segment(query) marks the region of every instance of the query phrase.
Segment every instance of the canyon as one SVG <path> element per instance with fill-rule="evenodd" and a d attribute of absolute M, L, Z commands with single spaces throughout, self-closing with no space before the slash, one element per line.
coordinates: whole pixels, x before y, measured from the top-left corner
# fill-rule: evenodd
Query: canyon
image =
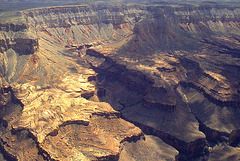
<path fill-rule="evenodd" d="M 181 161 L 194 160 L 240 160 L 240 22 L 240 4 L 179 4 L 175 5 L 159 4 L 127 4 L 117 3 L 115 4 L 95 4 L 60 6 L 36 8 L 19 11 L 13 17 L 6 19 L 0 17 L 0 130 L 1 160 L 118 160 L 122 161 L 131 160 L 177 160 Z"/>

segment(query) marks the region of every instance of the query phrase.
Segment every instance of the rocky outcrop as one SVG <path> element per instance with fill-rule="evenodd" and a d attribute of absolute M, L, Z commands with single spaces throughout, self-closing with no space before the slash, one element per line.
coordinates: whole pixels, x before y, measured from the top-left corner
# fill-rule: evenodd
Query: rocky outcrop
<path fill-rule="evenodd" d="M 7 23 L 9 22 L 4 23 L 0 23 L 0 53 L 6 52 L 7 50 L 12 49 L 22 55 L 23 54 L 33 54 L 38 48 L 38 41 L 34 34 L 28 34 L 28 32 L 29 28 L 27 23 L 20 17 L 18 21 L 14 23 Z M 9 21 L 11 21 L 10 18 Z"/>
<path fill-rule="evenodd" d="M 0 50 L 1 48 L 0 52 L 4 52 L 8 50 L 8 49 L 12 49 L 19 53 L 20 55 L 27 54 L 33 54 L 36 50 L 37 52 L 38 46 L 38 40 L 36 39 L 24 39 L 18 38 L 20 39 L 12 39 L 14 40 L 6 39 L 0 40 Z"/>
<path fill-rule="evenodd" d="M 29 130 L 41 148 L 48 154 L 51 159 L 58 160 L 67 160 L 70 158 L 82 157 L 88 159 L 99 158 L 111 156 L 117 156 L 120 152 L 119 146 L 122 141 L 132 137 L 141 135 L 141 131 L 133 125 L 119 118 L 119 114 L 115 111 L 106 103 L 95 102 L 89 101 L 82 97 L 82 95 L 87 95 L 95 90 L 94 86 L 87 82 L 87 79 L 79 75 L 74 75 L 66 77 L 59 82 L 57 86 L 51 87 L 35 87 L 28 84 L 18 85 L 14 85 L 14 90 L 17 97 L 22 102 L 24 106 L 22 114 L 18 122 L 12 125 L 13 129 L 17 131 L 25 129 Z M 91 145 L 93 149 L 93 154 L 88 152 Z M 92 142 L 88 141 L 91 138 L 97 138 Z M 82 139 L 77 143 L 77 137 L 78 137 Z M 66 145 L 64 153 L 61 149 Z M 59 144 L 63 144 L 60 149 L 55 147 L 59 147 Z M 66 140 L 62 141 L 63 136 Z M 75 131 L 79 128 L 79 132 Z M 121 130 L 121 134 L 117 132 Z M 76 141 L 69 141 L 73 139 Z M 73 145 L 69 147 L 70 143 Z M 110 127 L 109 124 L 113 124 Z M 87 146 L 84 149 L 83 146 Z"/>
<path fill-rule="evenodd" d="M 223 160 L 221 161 L 234 160 L 238 160 L 240 159 L 239 152 L 239 148 L 234 148 L 230 146 L 229 146 L 226 144 L 222 144 L 218 145 L 212 149 L 209 160 L 212 161 Z"/>
<path fill-rule="evenodd" d="M 1 97 L 0 102 L 0 106 L 4 106 L 5 105 L 9 102 L 11 101 L 11 94 L 10 92 L 6 92 L 6 90 L 9 86 L 9 85 L 4 78 L 5 77 L 0 76 L 0 88 L 1 90 L 0 95 Z"/>
<path fill-rule="evenodd" d="M 147 160 L 150 158 L 152 158 L 154 160 L 169 160 L 173 161 L 175 160 L 175 156 L 177 156 L 178 152 L 170 146 L 166 144 L 158 138 L 150 135 L 146 135 L 144 138 L 136 142 L 132 142 L 128 143 L 125 144 L 122 151 L 120 155 L 119 161 L 123 161 L 127 160 L 131 161 L 138 160 Z"/>
<path fill-rule="evenodd" d="M 21 102 L 15 96 L 9 84 L 4 83 L 4 84 L 0 83 L 0 84 L 5 86 L 1 89 L 1 99 L 4 101 L 1 101 L 0 108 L 1 112 L 0 117 L 1 132 L 0 133 L 0 140 L 1 152 L 3 153 L 3 157 L 7 160 L 34 160 L 32 159 L 45 160 L 42 156 L 38 154 L 39 151 L 37 146 L 35 143 L 34 138 L 31 138 L 30 135 L 29 131 L 25 130 L 21 131 L 15 131 L 11 128 L 13 123 L 18 121 L 22 113 L 22 107 L 23 109 Z"/>
<path fill-rule="evenodd" d="M 47 158 L 55 160 L 67 160 L 70 158 L 85 158 L 86 160 L 90 160 L 98 158 L 117 158 L 120 152 L 120 145 L 122 142 L 130 140 L 135 137 L 140 137 L 142 134 L 141 130 L 133 125 L 119 118 L 119 113 L 113 110 L 109 104 L 89 101 L 82 97 L 83 94 L 91 93 L 95 90 L 94 86 L 87 82 L 87 78 L 77 75 L 66 77 L 56 86 L 36 87 L 29 84 L 17 85 L 12 85 L 17 99 L 22 102 L 23 108 L 22 110 L 12 109 L 11 114 L 3 113 L 1 117 L 8 123 L 1 135 L 3 149 L 5 150 L 9 157 L 20 160 L 32 159 L 43 160 L 43 158 Z M 0 108 L 17 107 L 17 105 L 8 104 Z M 97 138 L 94 140 L 90 141 L 90 138 Z M 66 145 L 64 152 L 61 150 Z M 20 144 L 22 149 L 16 148 L 20 146 Z M 61 139 L 65 137 L 65 141 Z M 89 151 L 90 146 L 92 150 Z"/>
<path fill-rule="evenodd" d="M 129 156 L 134 150 L 131 142 L 124 146 L 126 141 L 136 141 L 136 147 L 142 149 L 148 141 L 152 143 L 153 139 L 139 140 L 142 135 L 141 128 L 144 133 L 158 137 L 179 151 L 178 160 L 207 159 L 209 155 L 209 146 L 214 146 L 220 142 L 229 142 L 231 146 L 238 146 L 239 112 L 239 82 L 240 78 L 239 63 L 239 6 L 212 5 L 140 5 L 136 4 L 126 5 L 100 5 L 61 6 L 31 9 L 22 12 L 25 26 L 17 25 L 2 24 L 0 35 L 0 70 L 4 78 L 8 83 L 8 87 L 2 86 L 1 97 L 1 106 L 6 109 L 11 106 L 16 113 L 1 115 L 3 131 L 1 135 L 2 147 L 8 155 L 14 158 L 28 160 L 28 152 L 22 149 L 26 158 L 15 147 L 21 144 L 31 147 L 34 159 L 65 160 L 75 159 L 92 160 L 114 160 L 126 158 L 135 159 L 137 155 Z M 143 151 L 151 155 L 155 152 L 159 152 L 155 144 L 148 144 L 155 150 L 150 153 L 147 148 Z M 165 146 L 158 138 L 157 144 Z M 123 146 L 123 154 L 119 146 Z M 166 158 L 174 159 L 172 155 Z"/>
<path fill-rule="evenodd" d="M 19 24 L 9 23 L 11 24 L 7 23 L 0 23 L 0 31 L 10 32 L 9 31 L 17 32 L 26 30 L 28 28 L 26 24 Z"/>
<path fill-rule="evenodd" d="M 227 106 L 236 107 L 236 108 L 240 107 L 240 103 L 238 99 L 237 98 L 234 100 L 230 100 L 228 101 L 227 99 L 223 100 L 221 98 L 217 98 L 212 95 L 211 94 L 209 90 L 205 91 L 204 88 L 200 88 L 202 87 L 194 84 L 195 83 L 187 82 L 181 82 L 178 84 L 186 88 L 188 87 L 196 89 L 200 92 L 204 94 L 204 95 L 209 101 L 210 99 L 212 103 L 213 102 L 218 105 L 222 107 Z"/>
<path fill-rule="evenodd" d="M 103 159 L 108 160 L 117 160 L 119 156 L 120 150 L 119 146 L 121 142 L 126 141 L 131 141 L 135 137 L 139 137 L 140 133 L 136 131 L 136 127 L 129 123 L 125 121 L 114 116 L 107 117 L 97 115 L 93 115 L 90 120 L 89 125 L 76 124 L 61 126 L 58 131 L 57 135 L 48 135 L 45 140 L 40 146 L 49 154 L 52 159 L 57 160 L 69 160 L 70 158 L 88 160 L 99 160 Z M 60 146 L 62 148 L 56 148 Z"/>

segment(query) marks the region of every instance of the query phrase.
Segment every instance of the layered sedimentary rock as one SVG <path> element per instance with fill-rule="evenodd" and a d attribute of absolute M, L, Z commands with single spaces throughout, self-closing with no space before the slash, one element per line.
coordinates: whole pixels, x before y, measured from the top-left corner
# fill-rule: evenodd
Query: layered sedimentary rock
<path fill-rule="evenodd" d="M 211 161 L 224 160 L 222 161 L 226 160 L 224 161 L 231 160 L 238 160 L 240 159 L 239 152 L 240 149 L 238 148 L 233 148 L 225 144 L 222 144 L 218 145 L 212 149 L 212 152 L 209 159 Z"/>
<path fill-rule="evenodd" d="M 27 24 L 25 24 L 21 22 L 22 23 L 17 24 L 11 23 L 1 24 L 0 22 L 0 51 L 1 53 L 5 52 L 10 49 L 12 49 L 19 53 L 20 54 L 32 54 L 36 51 L 38 47 L 38 43 L 37 38 L 34 34 L 27 33 L 28 28 Z"/>
<path fill-rule="evenodd" d="M 63 80 L 58 80 L 61 82 L 56 82 L 50 86 L 34 86 L 29 83 L 12 85 L 14 89 L 10 91 L 10 95 L 22 103 L 19 105 L 18 103 L 12 104 L 13 100 L 1 107 L 2 112 L 2 121 L 4 128 L 1 133 L 2 145 L 8 155 L 15 159 L 22 160 L 32 160 L 45 157 L 45 158 L 59 160 L 65 160 L 81 158 L 83 160 L 87 160 L 99 158 L 106 158 L 110 157 L 117 158 L 120 152 L 120 143 L 136 137 L 137 138 L 142 134 L 141 130 L 133 125 L 119 118 L 119 113 L 113 110 L 109 104 L 101 102 L 93 102 L 86 99 L 94 95 L 94 86 L 87 81 L 88 76 L 85 77 L 78 75 L 65 76 Z M 39 151 L 45 154 L 38 155 Z M 64 146 L 64 151 L 61 150 Z"/>
<path fill-rule="evenodd" d="M 146 135 L 145 138 L 142 139 L 136 142 L 134 142 L 126 143 L 123 149 L 119 159 L 121 161 L 130 160 L 128 161 L 143 160 L 147 160 L 150 158 L 154 160 L 167 160 L 172 161 L 176 159 L 175 156 L 179 153 L 174 148 L 166 144 L 158 138 L 153 136 L 150 136 Z"/>
<path fill-rule="evenodd" d="M 1 73 L 3 77 L 1 83 L 3 99 L 1 105 L 1 111 L 8 109 L 9 112 L 3 113 L 1 117 L 4 129 L 1 132 L 1 145 L 6 156 L 14 159 L 23 160 L 42 160 L 46 159 L 59 160 L 73 160 L 117 159 L 121 150 L 120 145 L 125 141 L 129 141 L 134 138 L 138 139 L 142 134 L 141 130 L 132 124 L 120 118 L 120 114 L 116 111 L 107 103 L 88 100 L 95 95 L 95 86 L 89 82 L 97 76 L 94 71 L 86 68 L 87 64 L 82 61 L 76 63 L 76 58 L 69 57 L 65 48 L 66 45 L 75 45 L 72 43 L 63 43 L 69 41 L 62 35 L 60 39 L 64 41 L 59 41 L 43 30 L 44 25 L 37 25 L 35 29 L 27 22 L 31 20 L 26 17 L 25 22 L 27 26 L 24 30 L 20 30 L 13 28 L 2 28 L 1 35 L 6 38 L 1 41 Z M 60 27 L 67 27 L 65 26 L 58 26 L 59 32 L 64 31 Z M 82 35 L 78 36 L 74 35 L 81 39 Z M 28 36 L 30 39 L 23 39 Z M 51 29 L 48 25 L 46 29 Z M 68 33 L 73 33 L 70 29 Z M 80 41 L 75 43 L 80 45 Z"/>
<path fill-rule="evenodd" d="M 188 160 L 198 158 L 207 159 L 211 151 L 208 147 L 220 142 L 228 142 L 233 149 L 239 145 L 239 125 L 240 88 L 239 39 L 240 29 L 239 24 L 240 6 L 206 5 L 178 5 L 174 6 L 154 5 L 82 5 L 31 9 L 22 12 L 22 22 L 12 25 L 8 23 L 0 25 L 0 50 L 1 54 L 0 69 L 3 79 L 1 95 L 1 108 L 11 107 L 9 113 L 4 113 L 1 117 L 3 128 L 1 145 L 8 155 L 15 159 L 26 160 L 25 156 L 17 150 L 16 146 L 23 144 L 32 149 L 33 159 L 75 160 L 118 159 L 121 152 L 120 159 L 139 160 L 135 147 L 152 156 L 156 154 L 163 158 L 172 159 L 177 155 L 177 151 L 170 147 L 165 145 L 161 140 L 149 137 L 144 141 L 140 139 L 142 132 L 137 126 L 141 128 L 144 133 L 158 137 L 179 151 L 178 160 Z M 123 143 L 134 139 L 136 143 Z M 154 149 L 151 153 L 148 148 Z M 129 155 L 134 152 L 134 156 Z"/>
<path fill-rule="evenodd" d="M 217 9 L 212 6 L 207 6 L 193 7 L 162 8 L 162 13 L 154 15 L 152 19 L 145 19 L 135 25 L 133 35 L 129 41 L 123 45 L 121 43 L 92 47 L 87 53 L 90 57 L 89 59 L 94 69 L 102 74 L 105 79 L 112 77 L 116 82 L 110 85 L 109 80 L 100 84 L 106 87 L 106 98 L 101 99 L 110 102 L 115 107 L 122 112 L 124 117 L 133 122 L 145 131 L 160 137 L 180 151 L 187 151 L 189 146 L 183 146 L 186 142 L 190 146 L 191 151 L 186 152 L 194 157 L 194 149 L 199 152 L 201 151 L 195 147 L 197 142 L 191 144 L 191 139 L 198 140 L 204 137 L 198 129 L 204 132 L 209 142 L 213 141 L 227 141 L 230 133 L 234 130 L 239 129 L 239 87 L 238 83 L 239 79 L 239 62 L 238 37 L 239 31 L 238 22 L 238 7 L 232 9 L 228 7 L 221 6 Z M 201 95 L 186 94 L 181 88 L 192 88 L 198 91 Z M 163 134 L 166 133 L 181 140 L 177 144 L 170 141 L 170 139 Z M 137 102 L 133 89 L 139 92 L 140 90 L 143 96 L 138 96 Z M 148 7 L 149 12 L 159 11 L 159 7 Z M 123 86 L 131 90 L 122 90 L 116 91 L 116 86 Z M 195 97 L 196 102 L 191 103 L 193 97 Z M 202 142 L 198 147 L 205 143 Z M 194 16 L 198 13 L 198 17 Z M 165 111 L 173 111 L 168 113 Z M 177 130 L 179 126 L 181 129 Z"/>

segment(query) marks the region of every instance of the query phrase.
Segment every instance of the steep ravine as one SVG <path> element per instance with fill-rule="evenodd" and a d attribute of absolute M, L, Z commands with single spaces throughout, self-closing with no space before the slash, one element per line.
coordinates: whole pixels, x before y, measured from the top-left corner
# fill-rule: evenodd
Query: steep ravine
<path fill-rule="evenodd" d="M 128 82 L 124 82 L 124 77 L 126 77 L 134 73 L 121 66 L 113 62 L 110 58 L 106 58 L 102 55 L 101 54 L 97 55 L 97 52 L 91 51 L 93 50 L 88 50 L 86 54 L 90 56 L 94 56 L 97 58 L 105 58 L 105 64 L 109 64 L 111 65 L 108 69 L 102 70 L 101 68 L 104 68 L 104 63 L 100 68 L 96 67 L 92 66 L 93 69 L 99 74 L 98 76 L 98 80 L 106 79 L 106 83 L 101 85 L 99 83 L 96 85 L 100 85 L 100 90 L 105 90 L 105 92 L 100 92 L 106 94 L 103 96 L 102 94 L 98 96 L 100 99 L 105 96 L 108 97 L 114 101 L 114 99 L 120 99 L 118 98 L 121 94 L 119 96 L 115 95 L 107 96 L 108 92 L 107 91 L 112 89 L 108 89 L 108 85 L 115 81 L 119 82 L 119 88 L 124 88 L 121 86 L 125 86 L 125 88 L 130 89 L 130 91 L 126 90 L 127 91 L 121 91 L 125 94 L 126 98 L 129 94 L 124 92 L 129 92 L 133 91 L 137 93 L 141 93 L 142 97 L 143 97 L 145 92 L 148 87 L 146 86 L 151 86 L 150 82 L 145 84 L 147 85 L 143 85 L 135 84 L 134 81 L 128 80 Z M 168 144 L 172 146 L 177 149 L 180 153 L 179 154 L 176 158 L 178 160 L 185 160 L 199 157 L 205 155 L 206 155 L 206 150 L 204 151 L 206 144 L 205 139 L 201 139 L 188 143 L 173 136 L 172 135 L 165 132 L 154 129 L 154 128 L 132 120 L 127 118 L 122 114 L 121 117 L 124 119 L 133 123 L 137 126 L 142 129 L 142 130 L 145 134 L 150 135 L 156 136 L 160 138 Z M 119 104 L 123 107 L 121 108 L 117 108 L 112 105 L 115 109 L 121 112 L 122 111 L 127 108 L 127 105 L 124 104 L 119 102 Z M 170 107 L 171 108 L 175 108 L 170 106 L 158 104 L 158 108 L 163 108 L 163 109 L 168 111 Z M 143 98 L 138 98 L 142 101 L 140 102 L 135 103 L 137 104 L 128 105 L 128 107 L 132 106 L 139 104 L 144 104 Z M 108 103 L 112 104 L 112 100 L 108 100 L 110 101 Z M 115 67 L 115 70 L 110 69 Z M 103 101 L 108 101 L 105 99 L 103 99 Z M 137 77 L 142 77 L 138 75 Z M 148 80 L 144 80 L 142 81 L 146 81 Z"/>
<path fill-rule="evenodd" d="M 240 113 L 239 103 L 240 95 L 240 79 L 239 42 L 240 28 L 239 23 L 240 5 L 178 5 L 174 6 L 164 5 L 121 4 L 111 5 L 92 5 L 64 6 L 30 9 L 23 11 L 20 21 L 12 24 L 11 20 L 0 25 L 0 73 L 10 85 L 6 87 L 0 81 L 1 95 L 0 100 L 1 108 L 8 112 L 1 114 L 2 121 L 1 140 L 5 143 L 3 147 L 7 153 L 20 160 L 76 160 L 80 158 L 84 160 L 117 160 L 123 158 L 139 158 L 133 155 L 152 154 L 156 153 L 172 161 L 175 155 L 177 160 L 205 160 L 227 152 L 221 151 L 222 147 L 232 150 L 237 154 L 239 145 Z M 154 160 L 152 155 L 145 160 Z M 146 134 L 144 139 L 142 131 Z"/>
<path fill-rule="evenodd" d="M 145 106 L 144 96 L 146 93 L 146 89 L 150 88 L 153 84 L 149 82 L 147 78 L 137 74 L 136 72 L 132 71 L 121 65 L 119 65 L 115 62 L 109 57 L 106 57 L 99 53 L 89 48 L 86 53 L 85 59 L 89 62 L 91 66 L 98 74 L 97 81 L 98 93 L 100 100 L 110 103 L 115 109 L 121 112 L 127 108 L 141 104 Z M 186 142 L 166 132 L 155 129 L 152 127 L 137 121 L 131 120 L 131 118 L 125 117 L 123 113 L 121 113 L 121 117 L 126 120 L 133 123 L 140 128 L 145 134 L 150 135 L 156 136 L 163 140 L 163 141 L 177 149 L 180 155 L 176 156 L 176 160 L 184 161 L 185 160 L 207 160 L 209 156 L 211 147 L 223 142 L 228 143 L 229 134 L 215 130 L 210 128 L 201 121 L 192 111 L 189 107 L 189 104 L 183 101 L 181 97 L 185 97 L 178 92 L 176 86 L 176 93 L 178 93 L 177 99 L 178 103 L 181 102 L 181 105 L 187 107 L 191 113 L 195 117 L 199 124 L 199 130 L 205 134 L 206 138 L 200 139 L 195 140 L 191 142 Z M 231 106 L 235 106 L 235 108 L 238 108 L 238 103 L 232 103 L 222 102 L 211 97 L 211 96 L 204 92 L 204 90 L 196 87 L 190 83 L 180 82 L 178 86 L 182 86 L 182 88 L 193 88 L 197 90 L 202 93 L 208 100 L 221 106 L 227 105 Z M 130 96 L 132 92 L 134 93 L 138 93 L 138 96 L 142 97 L 137 102 L 131 104 L 131 100 L 127 100 L 130 101 L 123 103 L 120 101 L 127 98 L 121 98 Z M 173 107 L 160 104 L 156 104 L 155 108 L 161 108 L 164 110 L 170 112 L 176 108 L 177 107 Z M 111 89 L 111 82 L 112 84 L 119 86 L 115 88 L 122 88 L 121 92 L 114 96 L 114 92 L 108 92 L 114 89 Z M 128 79 L 136 77 L 144 78 L 141 82 L 146 82 L 145 86 L 137 84 L 134 80 Z M 102 62 L 100 66 L 95 66 L 92 64 L 92 60 Z M 154 105 L 149 107 L 154 108 Z M 173 109 L 169 111 L 169 108 Z"/>

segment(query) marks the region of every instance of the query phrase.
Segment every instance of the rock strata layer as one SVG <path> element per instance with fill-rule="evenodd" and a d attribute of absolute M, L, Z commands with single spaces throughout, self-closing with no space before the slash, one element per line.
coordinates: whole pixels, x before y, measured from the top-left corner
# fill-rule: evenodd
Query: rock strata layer
<path fill-rule="evenodd" d="M 106 5 L 93 5 L 61 6 L 31 9 L 22 11 L 18 22 L 0 23 L 0 107 L 3 112 L 0 116 L 1 130 L 0 140 L 1 149 L 8 158 L 22 160 L 138 160 L 142 153 L 149 153 L 149 160 L 154 160 L 155 154 L 161 158 L 173 160 L 215 159 L 217 154 L 221 153 L 225 155 L 221 148 L 226 148 L 234 152 L 238 150 L 240 122 L 239 116 L 240 98 L 240 47 L 240 29 L 239 25 L 240 5 L 218 5 L 214 4 L 204 5 L 187 4 L 183 5 L 153 5 L 127 4 Z M 146 140 L 141 140 L 143 132 L 151 136 L 146 136 Z"/>

